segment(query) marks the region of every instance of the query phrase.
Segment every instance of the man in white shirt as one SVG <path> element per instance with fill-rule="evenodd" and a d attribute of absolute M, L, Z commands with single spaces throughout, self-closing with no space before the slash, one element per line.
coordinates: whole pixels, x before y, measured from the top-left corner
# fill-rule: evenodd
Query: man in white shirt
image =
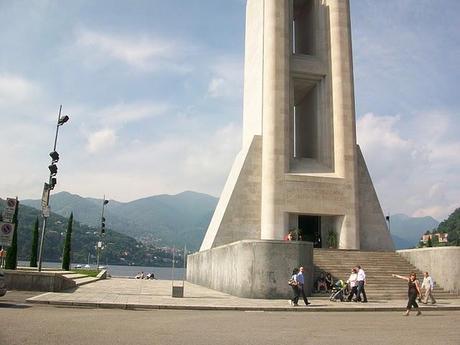
<path fill-rule="evenodd" d="M 367 298 L 364 286 L 365 286 L 366 280 L 366 276 L 364 271 L 359 264 L 357 267 L 358 268 L 357 279 L 358 283 L 357 292 L 357 300 L 362 302 L 363 303 L 368 303 Z M 361 300 L 361 293 L 363 297 Z"/>
<path fill-rule="evenodd" d="M 422 303 L 427 304 L 428 302 L 428 298 L 430 298 L 432 303 L 433 304 L 437 303 L 432 293 L 434 287 L 434 283 L 432 278 L 430 277 L 428 272 L 425 272 L 423 281 L 422 286 L 425 290 L 425 294 Z"/>

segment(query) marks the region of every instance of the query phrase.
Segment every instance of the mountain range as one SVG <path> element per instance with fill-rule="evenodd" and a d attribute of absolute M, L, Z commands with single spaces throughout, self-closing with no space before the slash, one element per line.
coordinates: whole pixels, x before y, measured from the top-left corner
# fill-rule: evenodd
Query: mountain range
<path fill-rule="evenodd" d="M 186 244 L 188 249 L 193 251 L 198 250 L 217 203 L 218 199 L 210 195 L 189 191 L 173 195 L 157 195 L 124 203 L 111 199 L 105 207 L 104 216 L 106 220 L 106 227 L 139 240 L 143 243 L 170 246 L 182 247 Z M 99 229 L 101 223 L 102 199 L 86 198 L 66 192 L 51 194 L 50 201 L 50 207 L 53 212 L 64 217 L 68 217 L 72 211 L 76 221 Z M 41 205 L 41 200 L 21 200 L 21 204 L 40 209 Z"/>
<path fill-rule="evenodd" d="M 134 238 L 142 243 L 182 247 L 186 244 L 188 249 L 193 251 L 198 250 L 218 201 L 215 197 L 197 192 L 188 191 L 174 195 L 160 195 L 148 197 L 124 203 L 111 199 L 105 208 L 106 226 L 111 229 Z M 50 205 L 53 212 L 66 218 L 74 211 L 74 218 L 81 223 L 98 229 L 100 225 L 102 206 L 102 199 L 84 197 L 66 192 L 62 192 L 51 195 Z M 393 214 L 390 219 L 390 230 L 396 249 L 412 248 L 416 246 L 422 234 L 429 230 L 436 229 L 440 222 L 431 217 L 410 217 L 404 214 Z M 40 209 L 40 200 L 21 200 L 22 205 L 26 205 Z"/>
<path fill-rule="evenodd" d="M 101 252 L 101 263 L 112 264 L 150 266 L 170 266 L 172 262 L 172 254 L 171 249 L 145 245 L 126 235 L 108 229 L 102 239 L 99 235 L 99 230 L 81 223 L 74 219 L 72 234 L 72 263 L 89 264 L 94 264 L 96 260 L 96 245 L 98 241 L 103 240 L 103 248 Z M 17 251 L 19 260 L 29 261 L 31 253 L 32 231 L 38 219 L 40 231 L 42 226 L 42 218 L 40 210 L 24 205 L 20 201 L 18 215 L 17 238 Z M 69 219 L 51 212 L 48 219 L 43 253 L 44 261 L 61 262 L 65 235 Z M 183 262 L 181 253 L 176 253 L 175 259 L 179 265 Z M 5 206 L 5 200 L 0 199 L 0 215 Z"/>
<path fill-rule="evenodd" d="M 422 235 L 427 231 L 431 231 L 437 228 L 439 224 L 437 220 L 430 216 L 420 217 L 410 217 L 404 214 L 395 214 L 390 217 L 390 231 L 395 245 L 395 249 L 399 249 L 414 248 L 418 243 Z"/>

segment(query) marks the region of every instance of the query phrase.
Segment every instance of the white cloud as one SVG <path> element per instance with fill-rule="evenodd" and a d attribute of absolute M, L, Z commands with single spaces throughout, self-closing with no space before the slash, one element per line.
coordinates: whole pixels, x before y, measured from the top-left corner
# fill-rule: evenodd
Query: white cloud
<path fill-rule="evenodd" d="M 187 48 L 182 44 L 176 40 L 154 37 L 143 34 L 134 35 L 106 33 L 85 29 L 76 32 L 76 40 L 74 48 L 78 51 L 82 51 L 82 56 L 87 60 L 87 64 L 94 67 L 94 63 L 99 64 L 105 64 L 109 58 L 124 63 L 136 69 L 143 71 L 157 71 L 165 68 L 183 72 L 189 71 L 189 67 L 184 63 L 178 62 Z"/>
<path fill-rule="evenodd" d="M 99 155 L 97 159 L 87 163 L 83 172 L 71 168 L 67 171 L 63 171 L 63 178 L 61 182 L 66 190 L 80 194 L 93 196 L 105 193 L 118 200 L 126 201 L 161 193 L 177 193 L 186 190 L 194 190 L 212 194 L 218 196 L 222 189 L 234 159 L 241 146 L 241 127 L 231 123 L 216 129 L 203 128 L 204 124 L 194 123 L 177 123 L 180 128 L 177 132 L 169 134 L 162 139 L 151 142 L 136 141 L 117 148 L 116 154 Z M 188 135 L 184 135 L 183 127 L 189 127 Z"/>
<path fill-rule="evenodd" d="M 401 212 L 414 216 L 429 215 L 439 219 L 443 219 L 456 208 L 460 206 L 460 147 L 460 139 L 454 134 L 458 132 L 458 125 L 453 114 L 438 111 L 430 113 L 419 113 L 410 117 L 396 116 L 380 116 L 369 113 L 358 120 L 357 125 L 358 141 L 362 149 L 379 195 L 384 208 L 392 213 Z"/>
<path fill-rule="evenodd" d="M 0 106 L 3 106 L 7 104 L 11 106 L 19 104 L 25 101 L 29 101 L 38 97 L 40 92 L 40 88 L 35 83 L 20 76 L 7 74 L 0 74 Z"/>
<path fill-rule="evenodd" d="M 101 122 L 116 125 L 123 125 L 128 123 L 135 122 L 163 114 L 170 109 L 170 106 L 166 104 L 159 104 L 148 102 L 142 103 L 120 103 L 95 111 L 92 116 L 98 118 Z"/>
<path fill-rule="evenodd" d="M 236 57 L 232 57 L 221 57 L 211 68 L 212 77 L 208 85 L 208 97 L 215 98 L 237 99 L 241 98 L 243 87 L 243 68 L 242 59 Z"/>
<path fill-rule="evenodd" d="M 117 137 L 114 130 L 110 129 L 104 129 L 97 132 L 91 134 L 88 138 L 87 149 L 90 153 L 94 153 L 107 150 L 111 148 L 115 145 L 117 141 Z"/>
<path fill-rule="evenodd" d="M 208 88 L 208 92 L 209 96 L 214 97 L 218 97 L 225 83 L 225 80 L 222 78 L 213 78 L 209 84 Z"/>

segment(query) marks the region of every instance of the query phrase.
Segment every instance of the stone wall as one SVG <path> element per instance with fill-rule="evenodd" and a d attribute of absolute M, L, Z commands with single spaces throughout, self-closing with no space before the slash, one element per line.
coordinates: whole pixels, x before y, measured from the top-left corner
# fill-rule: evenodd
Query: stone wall
<path fill-rule="evenodd" d="M 428 271 L 433 280 L 437 282 L 444 289 L 458 294 L 460 290 L 460 247 L 435 247 L 433 248 L 425 248 L 405 250 L 398 250 L 397 253 L 404 257 L 412 264 L 422 271 Z"/>
<path fill-rule="evenodd" d="M 304 266 L 306 270 L 305 277 L 307 293 L 311 292 L 313 272 L 313 245 L 309 242 L 291 242 L 271 240 L 244 240 L 198 252 L 187 257 L 187 280 L 192 283 L 200 285 L 240 297 L 268 299 L 281 298 L 291 298 L 292 290 L 287 283 L 294 267 Z"/>
<path fill-rule="evenodd" d="M 56 273 L 38 272 L 32 272 L 17 270 L 5 270 L 5 279 L 8 290 L 38 291 L 57 292 L 72 288 L 76 286 L 75 282 L 71 279 L 64 277 L 60 274 Z"/>

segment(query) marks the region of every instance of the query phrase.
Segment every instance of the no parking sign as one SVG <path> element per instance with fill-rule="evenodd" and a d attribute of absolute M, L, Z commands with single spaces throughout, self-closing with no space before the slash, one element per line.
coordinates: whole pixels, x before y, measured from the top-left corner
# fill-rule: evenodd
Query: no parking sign
<path fill-rule="evenodd" d="M 6 222 L 12 222 L 14 214 L 16 209 L 17 203 L 17 199 L 13 198 L 7 198 L 6 202 L 6 206 L 3 212 L 3 220 Z"/>
<path fill-rule="evenodd" d="M 10 223 L 8 223 L 0 222 L 0 245 L 3 246 L 11 246 L 13 236 L 14 232 L 14 224 Z"/>

